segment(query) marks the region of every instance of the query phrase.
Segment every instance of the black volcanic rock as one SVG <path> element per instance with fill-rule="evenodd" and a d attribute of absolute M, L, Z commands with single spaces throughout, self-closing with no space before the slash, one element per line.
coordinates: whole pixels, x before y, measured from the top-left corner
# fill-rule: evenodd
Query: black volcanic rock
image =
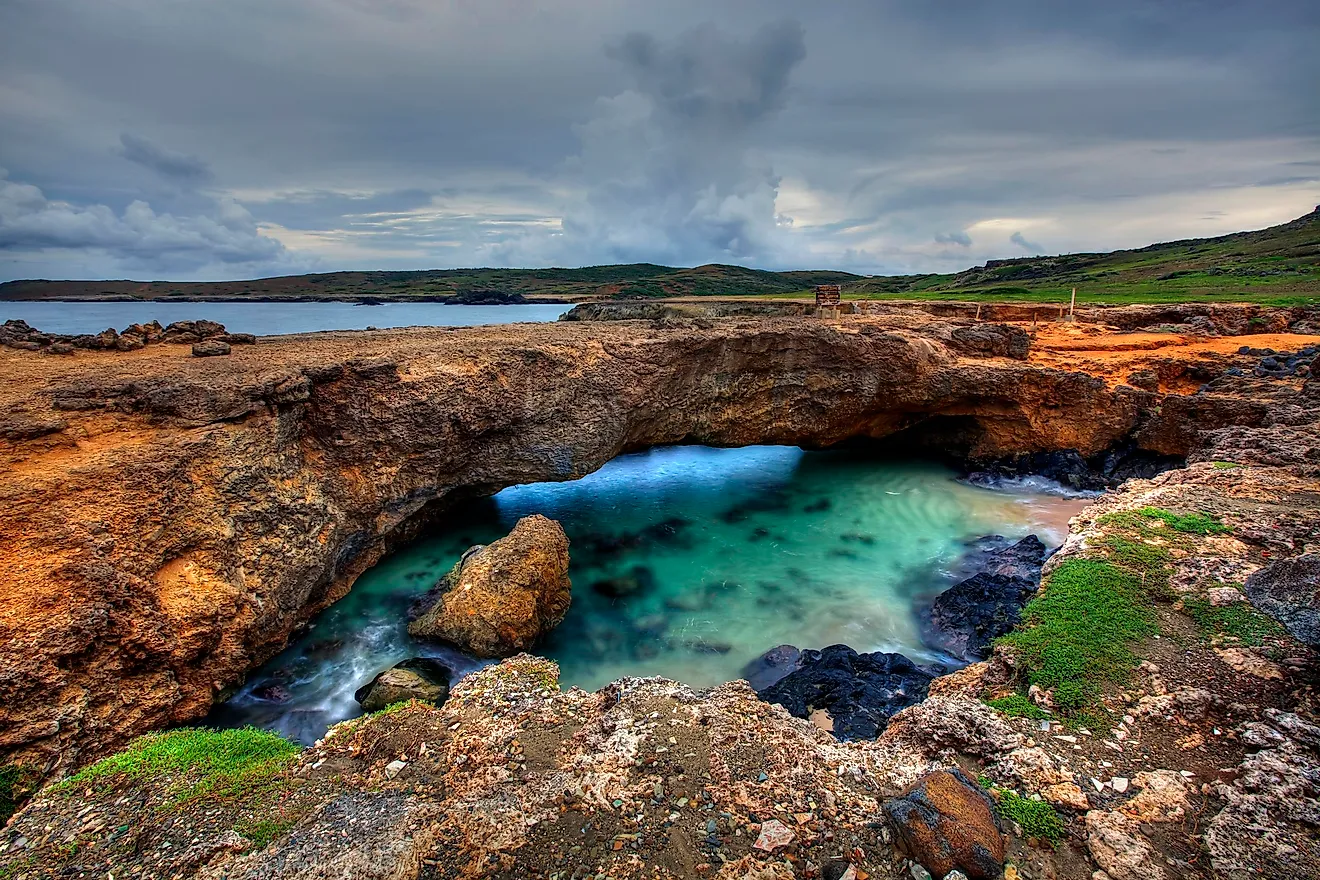
<path fill-rule="evenodd" d="M 771 649 L 745 666 L 742 671 L 742 677 L 758 692 L 768 688 L 801 667 L 804 652 L 791 645 L 781 645 Z"/>
<path fill-rule="evenodd" d="M 528 301 L 522 294 L 515 292 L 507 292 L 491 289 L 474 289 L 459 292 L 445 299 L 445 304 L 474 305 L 491 305 L 524 304 Z"/>
<path fill-rule="evenodd" d="M 1074 490 L 1102 490 L 1115 487 L 1131 478 L 1149 479 L 1167 470 L 1183 466 L 1185 461 L 1177 456 L 1157 454 L 1125 444 L 1093 456 L 1084 457 L 1075 450 L 1066 450 L 1029 453 L 981 463 L 968 478 L 972 484 L 993 486 L 1003 479 L 1036 476 L 1046 477 Z"/>
<path fill-rule="evenodd" d="M 1308 645 L 1320 645 L 1320 554 L 1311 553 L 1273 563 L 1258 570 L 1248 577 L 1245 583 L 1245 591 L 1253 605 L 1279 622 L 1297 639 Z"/>
<path fill-rule="evenodd" d="M 890 717 L 902 709 L 920 702 L 925 698 L 930 682 L 938 673 L 915 663 L 901 654 L 879 652 L 861 655 L 845 645 L 833 645 L 819 651 L 802 651 L 800 667 L 770 686 L 757 692 L 764 701 L 780 704 L 796 717 L 807 718 L 816 710 L 827 710 L 833 722 L 832 732 L 839 740 L 874 739 L 887 725 Z"/>
<path fill-rule="evenodd" d="M 1022 608 L 1038 589 L 1042 566 L 1049 553 L 1046 546 L 1033 534 L 1003 549 L 988 553 L 980 560 L 979 571 L 939 595 L 926 616 L 927 641 L 933 646 L 966 660 L 981 659 L 987 656 L 994 639 L 1011 631 L 1018 624 Z"/>

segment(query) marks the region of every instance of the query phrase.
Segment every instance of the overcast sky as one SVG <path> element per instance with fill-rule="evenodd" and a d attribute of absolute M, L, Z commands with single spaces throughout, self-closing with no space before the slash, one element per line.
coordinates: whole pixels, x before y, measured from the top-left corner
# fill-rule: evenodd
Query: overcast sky
<path fill-rule="evenodd" d="M 952 271 L 998 257 L 1123 247 L 1265 226 L 1301 215 L 1320 203 L 1320 7 L 1316 0 L 1115 0 L 1084 4 L 1059 0 L 816 0 L 53 0 L 0 0 L 0 277 L 221 279 L 337 269 L 727 262 L 769 268 L 839 268 L 868 273 Z"/>

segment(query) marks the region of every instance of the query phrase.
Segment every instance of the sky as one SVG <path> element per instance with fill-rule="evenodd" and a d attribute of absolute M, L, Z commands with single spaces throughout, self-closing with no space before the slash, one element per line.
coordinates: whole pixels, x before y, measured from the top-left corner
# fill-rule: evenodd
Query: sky
<path fill-rule="evenodd" d="M 1118 248 L 1269 226 L 1307 213 L 1320 202 L 1320 8 L 1316 0 L 1117 0 L 1085 4 L 1053 0 L 698 0 L 0 0 L 0 278 L 232 279 L 347 269 L 574 266 L 645 261 L 673 265 L 729 263 L 773 269 L 832 268 L 870 274 L 956 271 L 995 258 Z"/>

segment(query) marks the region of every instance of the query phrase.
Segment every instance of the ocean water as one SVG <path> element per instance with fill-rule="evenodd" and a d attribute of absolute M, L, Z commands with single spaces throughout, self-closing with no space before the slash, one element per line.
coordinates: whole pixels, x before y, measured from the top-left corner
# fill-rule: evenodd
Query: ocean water
<path fill-rule="evenodd" d="M 563 685 L 594 689 L 624 675 L 661 675 L 702 687 L 738 678 L 745 664 L 779 643 L 816 648 L 842 642 L 860 651 L 898 651 L 920 660 L 946 661 L 921 644 L 914 607 L 950 585 L 970 540 L 990 533 L 1016 538 L 1033 532 L 1051 546 L 1062 542 L 1069 518 L 1088 503 L 1044 482 L 993 489 L 967 485 L 954 471 L 930 462 L 885 460 L 863 451 L 808 452 L 789 447 L 710 448 L 672 447 L 619 457 L 597 472 L 575 482 L 522 485 L 453 510 L 435 529 L 366 573 L 347 597 L 326 611 L 287 650 L 257 671 L 229 702 L 216 707 L 212 724 L 257 724 L 307 742 L 319 737 L 330 724 L 359 713 L 352 693 L 378 672 L 409 656 L 437 656 L 462 674 L 482 664 L 446 647 L 413 640 L 406 633 L 408 606 L 453 565 L 468 546 L 500 538 L 523 516 L 536 512 L 561 521 L 569 537 L 573 602 L 567 617 L 537 651 L 560 663 Z"/>
<path fill-rule="evenodd" d="M 0 322 L 18 318 L 43 331 L 64 334 L 93 334 L 111 327 L 119 331 L 134 323 L 146 323 L 157 319 L 163 326 L 176 321 L 208 319 L 224 324 L 228 331 L 267 335 L 339 330 L 417 326 L 473 326 L 522 322 L 553 322 L 572 306 L 547 304 L 487 306 L 451 305 L 440 303 L 390 303 L 368 306 L 340 302 L 242 303 L 182 302 L 0 302 Z"/>

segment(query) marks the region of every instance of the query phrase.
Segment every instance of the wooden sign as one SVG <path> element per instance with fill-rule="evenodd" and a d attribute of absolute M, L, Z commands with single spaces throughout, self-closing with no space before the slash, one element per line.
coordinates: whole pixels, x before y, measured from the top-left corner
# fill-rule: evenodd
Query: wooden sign
<path fill-rule="evenodd" d="M 826 305 L 836 305 L 840 303 L 841 291 L 841 285 L 821 285 L 815 287 L 815 295 L 816 305 L 819 307 Z"/>

